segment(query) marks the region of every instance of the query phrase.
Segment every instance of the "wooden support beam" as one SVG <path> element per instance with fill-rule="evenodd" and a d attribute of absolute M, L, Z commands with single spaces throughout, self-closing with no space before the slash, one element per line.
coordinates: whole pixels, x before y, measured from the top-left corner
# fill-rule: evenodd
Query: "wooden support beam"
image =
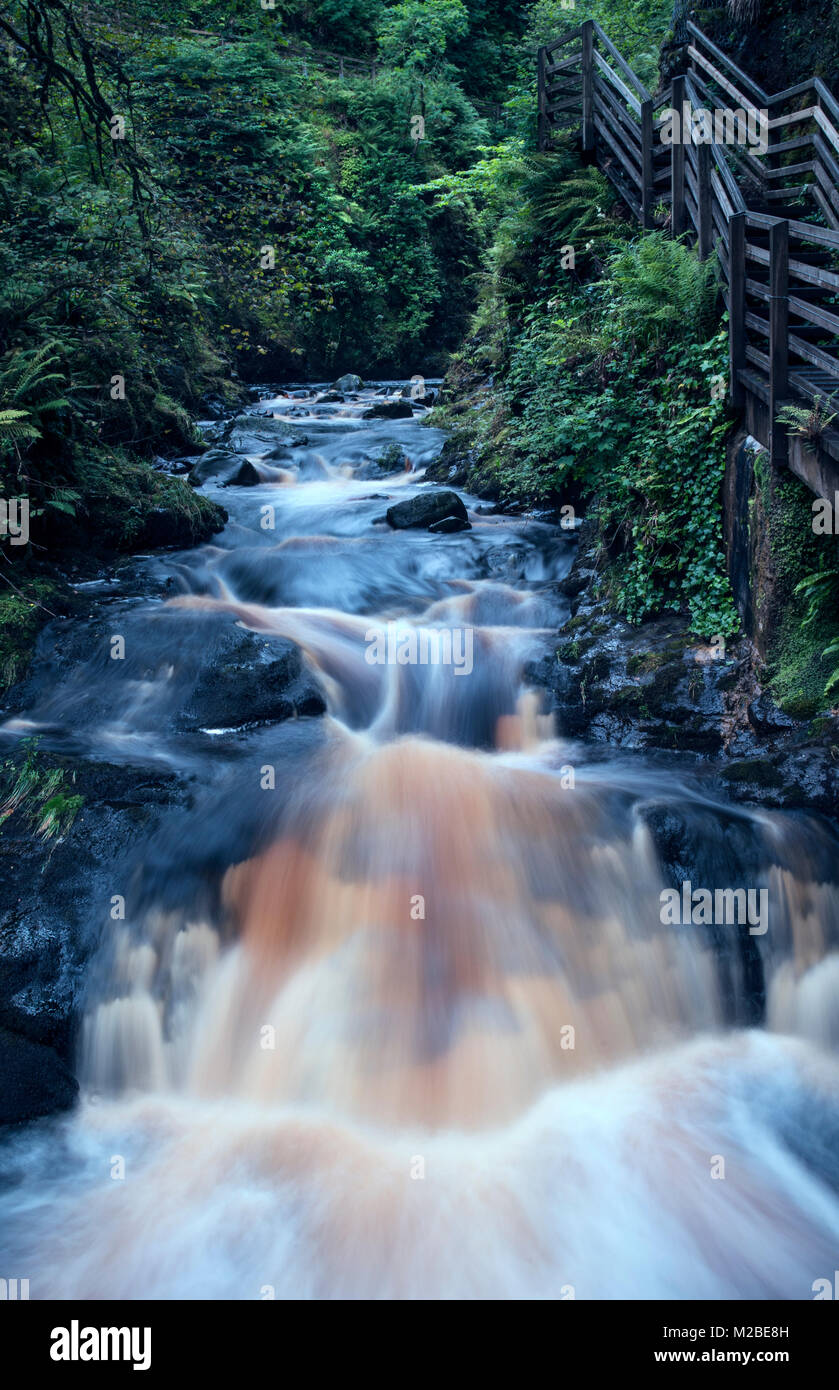
<path fill-rule="evenodd" d="M 547 103 L 547 85 L 546 78 L 547 52 L 545 47 L 540 47 L 538 51 L 537 69 L 538 117 L 538 149 L 542 151 L 546 150 L 548 138 Z"/>
<path fill-rule="evenodd" d="M 789 392 L 788 332 L 789 248 L 789 223 L 780 220 L 770 228 L 770 341 L 769 348 L 770 370 L 770 457 L 774 466 L 785 466 L 788 459 L 788 441 L 785 427 L 777 421 L 778 412 L 787 401 Z"/>
<path fill-rule="evenodd" d="M 701 144 L 697 147 L 698 165 L 698 249 L 700 259 L 704 261 L 709 258 L 713 249 L 712 192 L 711 177 L 711 167 L 712 161 L 710 145 Z"/>
<path fill-rule="evenodd" d="M 653 214 L 655 202 L 653 156 L 653 101 L 651 99 L 643 101 L 641 109 L 642 200 L 643 227 L 647 229 L 653 228 Z"/>
<path fill-rule="evenodd" d="M 682 235 L 686 229 L 685 192 L 685 144 L 680 138 L 671 145 L 671 192 L 672 196 L 671 231 L 673 238 Z M 679 114 L 679 132 L 681 136 L 681 116 L 686 95 L 684 75 L 673 78 L 672 87 L 671 105 Z"/>
<path fill-rule="evenodd" d="M 588 20 L 582 24 L 582 111 L 581 144 L 583 152 L 592 152 L 595 148 L 595 135 L 593 99 L 594 91 L 594 21 Z"/>
<path fill-rule="evenodd" d="M 744 400 L 744 389 L 738 374 L 746 367 L 745 295 L 746 275 L 745 248 L 746 219 L 744 213 L 736 213 L 729 221 L 729 335 L 730 357 L 730 392 L 732 403 L 736 408 L 742 407 Z"/>

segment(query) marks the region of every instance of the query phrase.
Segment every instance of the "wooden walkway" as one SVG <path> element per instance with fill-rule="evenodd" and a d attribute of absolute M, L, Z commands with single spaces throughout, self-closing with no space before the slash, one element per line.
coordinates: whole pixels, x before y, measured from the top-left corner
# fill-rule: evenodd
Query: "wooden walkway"
<path fill-rule="evenodd" d="M 837 396 L 831 409 L 839 410 L 839 103 L 818 77 L 773 95 L 765 92 L 690 22 L 684 74 L 654 94 L 649 93 L 598 23 L 588 20 L 538 53 L 539 147 L 549 151 L 555 130 L 578 126 L 583 152 L 596 161 L 643 227 L 668 226 L 673 235 L 695 235 L 701 257 L 718 252 L 730 325 L 730 391 L 733 404 L 744 412 L 747 426 L 780 465 L 788 461 L 788 428 L 777 423 L 778 410 L 787 403 L 807 404 Z M 752 118 L 752 134 L 730 144 L 720 125 L 720 143 L 663 142 L 665 110 L 683 111 L 686 102 L 692 112 L 744 112 Z M 839 433 L 829 429 L 818 442 L 833 462 L 839 460 Z M 768 147 L 762 152 L 757 144 L 760 112 L 767 113 L 761 131 Z"/>

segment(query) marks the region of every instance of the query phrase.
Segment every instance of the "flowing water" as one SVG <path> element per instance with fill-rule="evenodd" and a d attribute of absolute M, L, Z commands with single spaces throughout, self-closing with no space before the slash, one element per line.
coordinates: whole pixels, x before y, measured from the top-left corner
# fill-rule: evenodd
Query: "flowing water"
<path fill-rule="evenodd" d="M 40 731 L 55 745 L 96 757 L 186 769 L 198 788 L 192 807 L 172 812 L 132 860 L 126 921 L 105 921 L 79 1038 L 80 1107 L 68 1118 L 25 1130 L 4 1146 L 3 1265 L 30 1278 L 33 1297 L 258 1299 L 268 1297 L 811 1298 L 813 1281 L 833 1275 L 839 1251 L 839 915 L 835 834 L 821 821 L 726 806 L 688 764 L 571 745 L 553 725 L 537 672 L 569 610 L 558 586 L 573 562 L 573 536 L 537 520 L 490 515 L 468 497 L 472 529 L 460 533 L 394 532 L 380 520 L 388 505 L 416 495 L 443 435 L 414 421 L 364 422 L 359 404 L 316 406 L 283 396 L 260 404 L 233 442 L 261 471 L 257 487 L 205 489 L 228 507 L 231 522 L 210 546 L 147 563 L 175 577 L 169 599 L 130 599 L 116 605 L 134 665 L 94 655 L 55 675 L 54 689 L 7 733 Z M 299 643 L 327 698 L 327 716 L 177 735 L 167 714 L 219 621 L 259 633 L 267 659 L 283 638 Z M 650 821 L 663 806 L 679 818 L 692 853 L 683 875 L 709 888 L 766 891 L 768 928 L 661 924 L 660 896 L 666 880 Z M 290 420 L 308 439 L 280 469 L 264 457 Z M 395 441 L 411 467 L 371 481 L 369 459 Z"/>

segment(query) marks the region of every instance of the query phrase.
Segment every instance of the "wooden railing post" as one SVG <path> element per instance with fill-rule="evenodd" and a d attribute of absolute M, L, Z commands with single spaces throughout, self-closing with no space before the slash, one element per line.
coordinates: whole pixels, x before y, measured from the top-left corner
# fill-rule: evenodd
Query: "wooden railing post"
<path fill-rule="evenodd" d="M 683 75 L 673 78 L 671 90 L 671 106 L 678 114 L 678 120 L 673 133 L 680 138 L 674 138 L 671 148 L 671 236 L 680 237 L 686 230 L 685 180 L 685 144 L 681 127 L 683 107 L 686 96 L 685 80 Z"/>
<path fill-rule="evenodd" d="M 771 226 L 769 244 L 770 266 L 770 340 L 769 347 L 770 369 L 770 454 L 772 463 L 779 466 L 786 465 L 788 458 L 788 445 L 785 427 L 777 422 L 778 412 L 787 400 L 789 392 L 788 342 L 789 238 L 789 222 L 780 221 Z"/>
<path fill-rule="evenodd" d="M 734 408 L 741 408 L 744 402 L 745 394 L 739 374 L 746 366 L 745 284 L 746 274 L 745 249 L 746 214 L 741 212 L 733 215 L 729 221 L 729 340 L 730 362 L 730 396 Z"/>
<path fill-rule="evenodd" d="M 547 91 L 546 70 L 547 60 L 545 47 L 539 47 L 538 54 L 538 148 L 541 152 L 546 150 L 548 141 L 547 101 Z"/>
<path fill-rule="evenodd" d="M 653 143 L 653 100 L 649 99 L 641 103 L 642 200 L 642 223 L 645 230 L 653 227 L 653 212 L 655 195 L 654 182 Z"/>
<path fill-rule="evenodd" d="M 594 99 L 594 22 L 586 19 L 582 26 L 582 112 L 581 145 L 584 152 L 594 151 L 595 146 Z"/>
<path fill-rule="evenodd" d="M 707 260 L 713 249 L 712 195 L 711 176 L 711 146 L 703 143 L 697 146 L 698 184 L 698 251 L 700 260 Z"/>

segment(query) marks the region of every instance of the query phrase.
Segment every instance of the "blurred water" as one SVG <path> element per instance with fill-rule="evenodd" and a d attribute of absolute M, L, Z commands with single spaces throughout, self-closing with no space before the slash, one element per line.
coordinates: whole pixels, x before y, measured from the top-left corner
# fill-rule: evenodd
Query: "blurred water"
<path fill-rule="evenodd" d="M 686 765 L 595 755 L 562 739 L 531 676 L 568 611 L 557 584 L 571 566 L 573 538 L 536 520 L 482 515 L 469 497 L 472 530 L 448 536 L 392 531 L 379 520 L 390 503 L 416 494 L 443 435 L 412 421 L 363 422 L 359 401 L 328 406 L 277 397 L 235 431 L 235 447 L 266 471 L 256 487 L 207 486 L 232 516 L 213 546 L 148 562 L 177 578 L 170 602 L 131 600 L 120 614 L 133 657 L 127 665 L 90 657 L 60 672 L 16 729 L 41 728 L 60 745 L 199 768 L 203 789 L 138 852 L 129 921 L 107 925 L 78 1045 L 84 1101 L 73 1117 L 17 1136 L 4 1149 L 3 1264 L 29 1279 L 33 1297 L 172 1298 L 348 1297 L 804 1298 L 835 1268 L 839 1246 L 839 969 L 835 834 L 819 821 L 723 806 Z M 300 646 L 328 696 L 327 719 L 186 737 L 166 723 L 220 619 Z M 697 885 L 767 889 L 770 929 L 661 925 L 659 907 L 666 876 L 650 827 L 651 810 L 671 807 L 696 845 L 690 871 Z M 471 666 L 369 661 L 369 650 L 396 627 L 416 642 L 450 629 L 471 632 Z M 392 442 L 411 463 L 385 478 L 357 477 Z M 275 469 L 290 427 L 306 436 Z"/>

